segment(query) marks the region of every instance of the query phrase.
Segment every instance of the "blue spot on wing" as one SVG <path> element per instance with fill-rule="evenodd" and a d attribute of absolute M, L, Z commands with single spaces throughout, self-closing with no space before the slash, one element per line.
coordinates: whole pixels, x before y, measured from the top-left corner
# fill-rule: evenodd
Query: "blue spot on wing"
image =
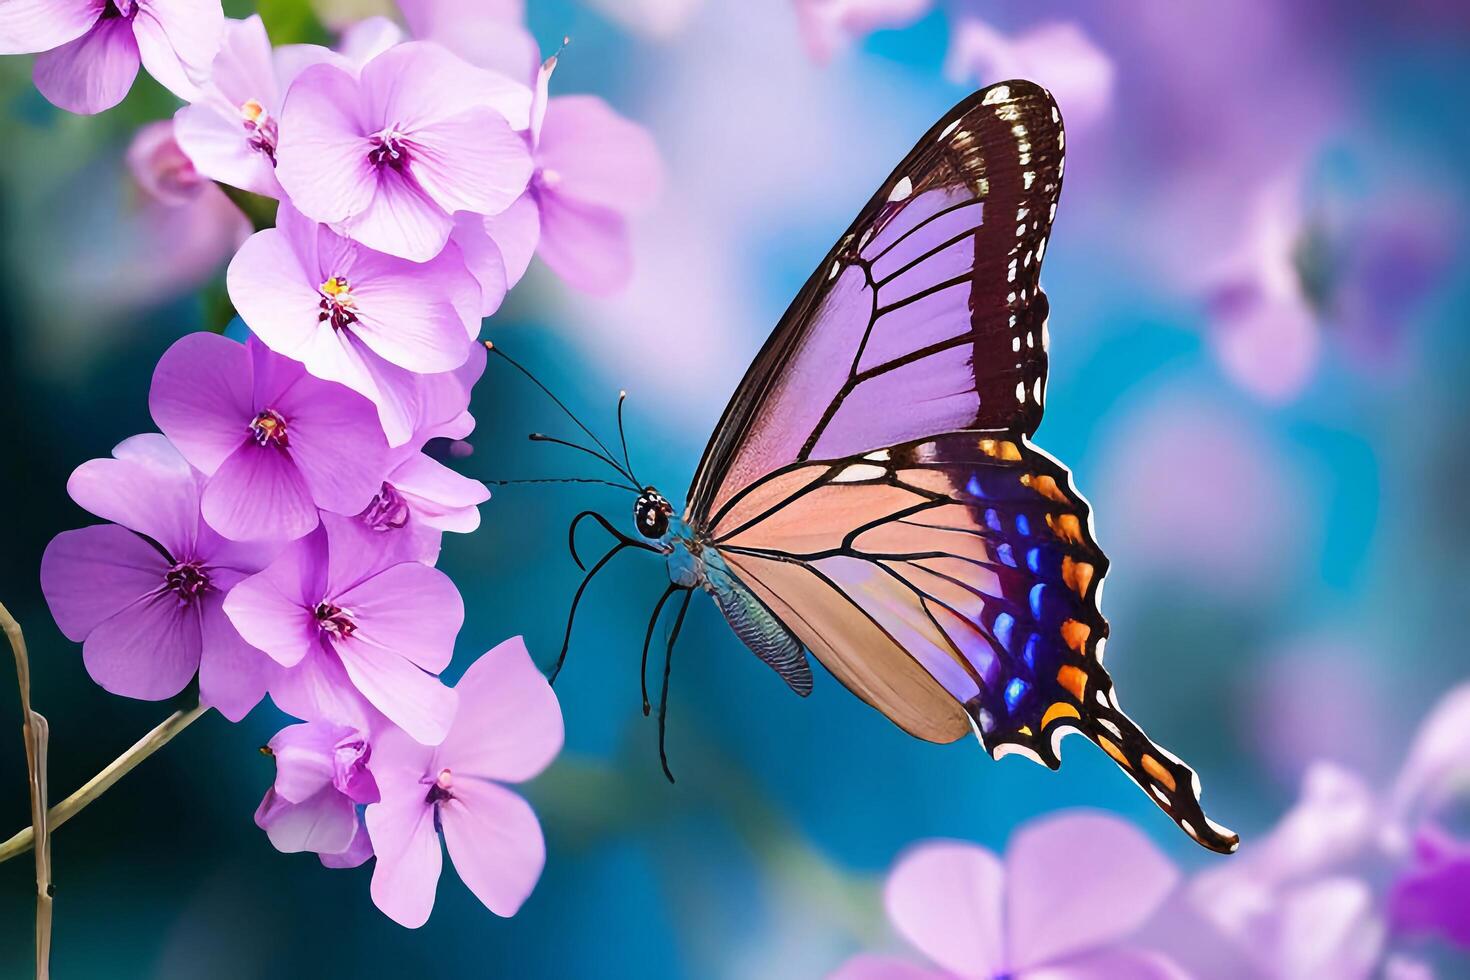
<path fill-rule="evenodd" d="M 1016 710 L 1020 702 L 1025 696 L 1029 689 L 1029 683 L 1018 677 L 1012 679 L 1005 688 L 1005 700 L 1008 708 L 1012 713 Z"/>

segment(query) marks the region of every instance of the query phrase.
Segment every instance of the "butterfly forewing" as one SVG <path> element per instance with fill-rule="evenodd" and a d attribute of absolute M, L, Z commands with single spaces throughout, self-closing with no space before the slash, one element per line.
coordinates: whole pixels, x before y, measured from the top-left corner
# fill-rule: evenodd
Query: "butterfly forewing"
<path fill-rule="evenodd" d="M 1030 444 L 1044 405 L 1047 301 L 1037 282 L 1061 184 L 1064 138 L 1059 114 L 1048 93 L 1029 82 L 1007 82 L 976 93 L 936 124 L 885 183 L 809 280 L 738 388 L 693 480 L 687 519 L 736 578 L 851 690 L 913 735 L 944 743 L 973 730 L 993 756 L 1017 751 L 1055 768 L 1061 735 L 1079 730 L 1109 754 L 1191 836 L 1215 850 L 1233 850 L 1237 838 L 1204 818 L 1193 771 L 1153 742 L 1119 710 L 1101 655 L 1108 628 L 1097 603 L 1108 562 L 1092 534 L 1089 509 L 1063 466 Z"/>

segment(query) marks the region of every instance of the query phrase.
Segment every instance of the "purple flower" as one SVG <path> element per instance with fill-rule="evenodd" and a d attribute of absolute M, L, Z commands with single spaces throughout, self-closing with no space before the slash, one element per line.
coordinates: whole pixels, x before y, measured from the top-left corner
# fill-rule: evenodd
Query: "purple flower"
<path fill-rule="evenodd" d="M 464 364 L 480 325 L 481 291 L 453 242 L 428 261 L 419 264 L 369 249 L 310 220 L 283 201 L 278 211 L 277 227 L 257 232 L 239 251 L 228 269 L 228 287 L 232 302 L 254 334 L 272 350 L 303 363 L 314 376 L 346 385 L 374 402 L 390 445 L 401 445 L 411 438 L 415 421 L 410 410 L 415 375 L 449 372 Z"/>
<path fill-rule="evenodd" d="M 357 519 L 365 526 L 382 535 L 407 534 L 416 541 L 406 549 L 416 559 L 431 564 L 437 559 L 443 531 L 469 533 L 479 527 L 480 517 L 477 505 L 489 499 L 490 493 L 483 483 L 463 476 L 419 451 L 409 456 L 389 474 L 378 494 Z"/>
<path fill-rule="evenodd" d="M 57 107 L 81 114 L 97 113 L 118 104 L 129 91 L 141 62 L 155 79 L 183 99 L 193 98 L 219 47 L 224 19 L 219 0 L 9 0 L 0 6 L 0 54 L 41 52 L 34 65 L 34 82 L 42 94 Z"/>
<path fill-rule="evenodd" d="M 532 169 L 524 142 L 511 127 L 527 123 L 529 94 L 521 84 L 469 65 L 432 42 L 411 42 L 388 49 L 364 66 L 359 77 L 331 64 L 307 67 L 293 82 L 282 113 L 277 176 L 299 211 L 374 249 L 421 262 L 435 256 L 447 241 L 456 211 L 493 215 L 508 207 L 525 188 Z"/>
<path fill-rule="evenodd" d="M 367 730 L 376 728 L 380 714 L 424 744 L 436 744 L 444 738 L 455 712 L 457 696 L 434 676 L 448 665 L 464 613 L 459 593 L 445 573 L 414 560 L 357 521 L 323 513 L 323 529 L 289 546 L 268 568 L 238 584 L 225 601 L 225 611 L 243 637 L 284 666 L 270 688 L 271 697 L 286 712 L 311 720 L 329 720 Z"/>
<path fill-rule="evenodd" d="M 372 404 L 342 386 L 311 377 L 299 363 L 274 354 L 256 341 L 243 345 L 214 334 L 195 333 L 179 339 L 158 361 L 150 393 L 150 410 L 155 421 L 189 462 L 208 476 L 202 503 L 204 517 L 217 532 L 234 539 L 299 538 L 317 525 L 317 507 L 336 513 L 357 514 L 377 492 L 387 468 L 386 445 Z"/>
<path fill-rule="evenodd" d="M 231 20 L 226 23 L 223 44 L 214 61 L 211 76 L 191 105 L 181 108 L 174 116 L 180 144 L 201 172 L 213 179 L 265 196 L 278 197 L 282 194 L 274 174 L 282 87 L 290 80 L 272 48 L 264 26 L 257 14 L 243 20 Z"/>
<path fill-rule="evenodd" d="M 276 763 L 276 778 L 256 811 L 255 821 L 280 852 L 312 851 L 324 856 L 337 856 L 339 860 L 357 845 L 365 841 L 357 806 L 379 801 L 379 790 L 369 768 L 371 749 L 367 736 L 357 729 L 328 722 L 310 722 L 285 727 L 272 738 L 267 746 Z M 356 864 L 371 854 L 369 849 Z"/>
<path fill-rule="evenodd" d="M 920 843 L 901 856 L 885 884 L 885 902 L 891 924 L 939 967 L 928 970 L 894 958 L 864 955 L 852 959 L 833 975 L 833 980 L 935 980 L 980 977 L 1124 977 L 1145 980 L 1182 977 L 1180 969 L 1160 954 L 1119 944 L 1152 917 L 1179 880 L 1177 870 L 1143 835 L 1122 820 L 1102 814 L 1072 813 L 1036 821 L 1014 835 L 1003 861 L 987 849 L 963 842 L 935 841 Z"/>
<path fill-rule="evenodd" d="M 406 927 L 419 927 L 430 917 L 442 864 L 441 831 L 461 881 L 496 915 L 513 916 L 532 891 L 544 864 L 544 841 L 535 813 L 522 798 L 500 784 L 524 782 L 541 772 L 559 752 L 563 739 L 562 716 L 555 696 L 518 637 L 501 643 L 470 666 L 455 689 L 462 705 L 447 736 L 438 748 L 428 748 L 389 730 L 374 745 L 373 769 L 383 800 L 367 808 L 366 822 L 377 859 L 370 892 L 383 913 Z"/>
<path fill-rule="evenodd" d="M 202 480 L 161 434 L 145 434 L 118 444 L 113 458 L 92 460 L 77 468 L 68 482 L 68 492 L 81 507 L 114 523 L 64 532 L 50 542 L 41 562 L 41 587 L 59 627 L 70 640 L 83 643 L 83 660 L 94 681 L 117 695 L 159 701 L 179 693 L 198 672 L 201 702 L 216 708 L 232 721 L 238 721 L 265 695 L 271 663 L 242 639 L 221 609 L 226 593 L 238 582 L 262 568 L 280 547 L 242 544 L 221 538 L 200 519 Z"/>
<path fill-rule="evenodd" d="M 633 272 L 626 213 L 646 207 L 656 196 L 663 179 L 659 153 L 645 129 L 618 115 L 600 98 L 585 95 L 548 98 L 547 89 L 556 60 L 554 55 L 540 71 L 530 133 L 536 168 L 529 192 L 539 212 L 539 243 L 536 253 L 566 282 L 589 293 L 604 295 L 623 289 Z M 487 223 L 486 232 L 495 240 L 515 240 L 523 229 Z"/>
<path fill-rule="evenodd" d="M 1430 825 L 1422 829 L 1416 837 L 1413 863 L 1395 882 L 1388 897 L 1388 913 L 1395 932 L 1405 935 L 1438 935 L 1464 948 L 1470 948 L 1470 843 L 1459 840 L 1437 826 Z"/>
<path fill-rule="evenodd" d="M 1008 37 L 980 19 L 968 14 L 960 16 L 952 25 L 949 51 L 946 60 L 946 74 L 953 82 L 983 85 L 1014 78 L 1026 78 L 1048 87 L 1064 111 L 1069 132 L 1100 120 L 1109 108 L 1115 71 L 1110 58 L 1093 42 L 1079 24 L 1068 21 L 1044 23 Z"/>

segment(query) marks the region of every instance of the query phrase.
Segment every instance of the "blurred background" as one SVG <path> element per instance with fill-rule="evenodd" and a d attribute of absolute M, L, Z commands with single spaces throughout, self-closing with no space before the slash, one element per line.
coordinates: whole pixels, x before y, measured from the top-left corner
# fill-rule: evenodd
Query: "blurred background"
<path fill-rule="evenodd" d="M 1470 290 L 1466 246 L 1470 9 L 1460 2 L 1048 3 L 1044 15 L 998 3 L 914 4 L 871 35 L 830 14 L 823 0 L 531 0 L 528 23 L 547 52 L 571 35 L 554 91 L 598 93 L 653 132 L 669 172 L 661 204 L 635 226 L 637 277 L 614 299 L 576 297 L 537 265 L 484 330 L 608 434 L 618 389 L 627 388 L 629 444 L 638 471 L 679 499 L 730 391 L 799 286 L 866 198 L 933 120 L 977 85 L 1020 74 L 1052 87 L 1068 121 L 1067 183 L 1046 260 L 1053 354 L 1047 417 L 1036 440 L 1073 468 L 1111 558 L 1109 662 L 1128 712 L 1202 773 L 1208 812 L 1250 841 L 1292 804 L 1306 763 L 1328 757 L 1379 783 L 1390 780 L 1417 722 L 1445 689 L 1467 678 L 1465 553 L 1470 546 Z M 557 689 L 567 722 L 567 751 L 528 791 L 549 834 L 546 875 L 517 919 L 496 920 L 446 870 L 432 921 L 413 932 L 387 922 L 368 899 L 369 868 L 328 872 L 310 854 L 278 855 L 250 818 L 274 771 L 256 751 L 283 722 L 267 703 L 237 727 L 209 715 L 55 836 L 58 977 L 473 976 L 820 977 L 858 948 L 892 945 L 877 893 L 882 874 L 902 847 L 921 837 L 953 836 L 1000 849 L 1015 826 L 1057 807 L 1097 807 L 1130 818 L 1188 871 L 1219 861 L 1187 840 L 1099 751 L 1072 739 L 1058 775 L 1014 757 L 994 764 L 969 740 L 941 748 L 909 738 L 822 673 L 809 700 L 796 698 L 735 639 L 710 602 L 694 603 L 673 670 L 669 786 L 658 771 L 655 724 L 641 714 L 637 657 L 651 606 L 666 583 L 661 564 L 638 554 L 593 586 Z M 69 792 L 165 715 L 168 706 L 118 699 L 96 687 L 46 611 L 36 579 L 41 550 L 58 531 L 92 522 L 64 493 L 69 471 L 150 424 L 145 396 L 153 363 L 176 337 L 207 324 L 239 226 L 223 198 L 163 204 L 135 186 L 122 159 L 138 126 L 173 113 L 174 99 L 143 75 L 123 107 L 91 119 L 56 112 L 32 89 L 27 58 L 0 59 L 0 424 L 4 536 L 0 597 L 26 627 L 38 709 L 50 718 L 53 798 Z M 566 520 L 591 506 L 627 527 L 632 501 L 602 487 L 503 487 L 485 507 L 478 533 L 447 538 L 441 563 L 465 596 L 468 617 L 449 678 L 503 637 L 522 633 L 543 667 L 555 658 L 578 573 L 565 551 Z M 585 475 L 580 458 L 523 438 L 566 425 L 525 381 L 494 362 L 475 392 L 473 454 L 453 464 L 478 478 Z M 332 28 L 383 8 L 354 0 L 231 2 L 234 17 L 259 8 L 275 41 L 330 40 Z M 25 858 L 0 866 L 0 974 L 29 971 L 33 869 Z M 29 820 L 16 698 L 7 694 L 0 758 L 0 837 Z M 1437 948 L 1446 976 L 1470 976 L 1470 959 Z"/>

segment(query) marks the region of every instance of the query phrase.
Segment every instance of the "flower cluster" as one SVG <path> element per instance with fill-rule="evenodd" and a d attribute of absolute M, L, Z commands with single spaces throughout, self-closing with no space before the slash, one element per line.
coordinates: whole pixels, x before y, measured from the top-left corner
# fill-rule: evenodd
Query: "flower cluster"
<path fill-rule="evenodd" d="M 548 98 L 555 56 L 543 64 L 522 25 L 485 14 L 470 32 L 419 2 L 405 10 L 419 37 L 377 17 L 350 28 L 337 48 L 271 44 L 260 18 L 225 21 L 217 2 L 16 0 L 0 9 L 0 52 L 38 51 L 36 85 L 58 107 L 95 113 L 121 100 L 140 63 L 187 103 L 170 123 L 153 123 L 133 162 L 155 197 L 194 201 L 215 182 L 278 201 L 275 222 L 246 239 L 228 264 L 227 293 L 249 333 L 244 342 L 205 332 L 179 338 L 158 360 L 148 400 L 158 432 L 135 436 L 77 469 L 67 487 L 74 501 L 107 523 L 60 533 L 45 550 L 41 587 L 63 634 L 81 644 L 88 673 L 107 690 L 133 699 L 166 700 L 197 684 L 199 702 L 238 722 L 266 696 L 296 719 L 268 744 L 278 772 L 255 817 L 280 851 L 313 851 L 330 867 L 354 867 L 375 856 L 372 898 L 394 920 L 413 927 L 428 919 L 441 866 L 440 833 L 464 882 L 495 913 L 511 916 L 532 891 L 545 859 L 540 827 L 528 804 L 501 785 L 535 777 L 561 749 L 562 721 L 556 700 L 520 640 L 508 640 L 473 663 L 454 688 L 441 681 L 465 615 L 458 589 L 436 565 L 444 531 L 473 532 L 489 490 L 426 453 L 431 439 L 463 439 L 473 429 L 469 393 L 486 366 L 479 331 L 538 251 L 566 281 L 598 293 L 619 288 L 631 272 L 625 213 L 648 200 L 659 180 L 658 159 L 645 133 L 593 97 Z"/>

